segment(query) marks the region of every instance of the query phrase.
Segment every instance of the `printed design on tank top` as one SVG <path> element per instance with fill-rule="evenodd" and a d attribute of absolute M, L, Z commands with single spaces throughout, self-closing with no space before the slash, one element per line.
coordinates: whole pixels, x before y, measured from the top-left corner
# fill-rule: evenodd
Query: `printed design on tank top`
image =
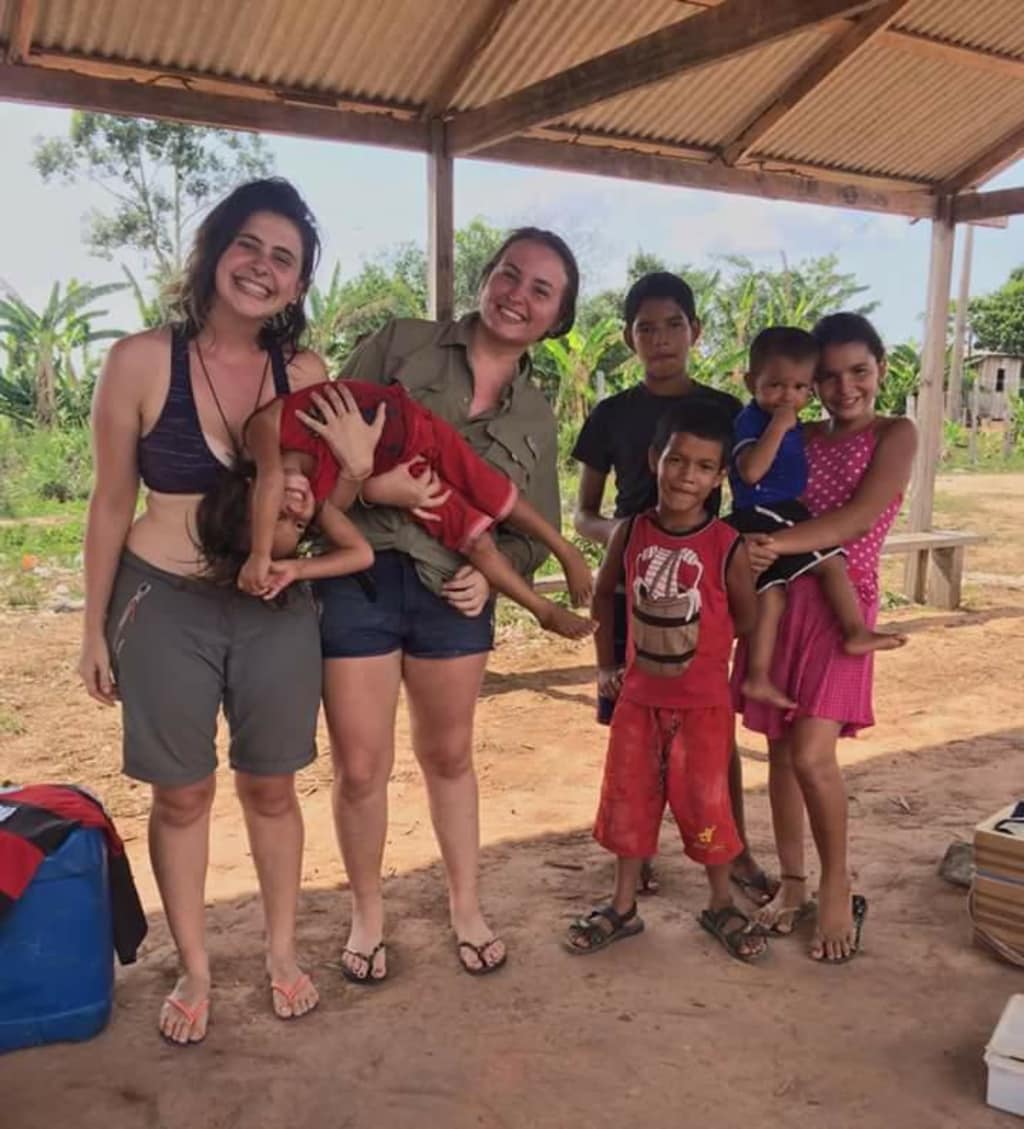
<path fill-rule="evenodd" d="M 704 573 L 704 566 L 696 552 L 688 547 L 673 549 L 651 544 L 638 553 L 632 590 L 631 615 L 636 667 L 658 677 L 677 677 L 689 667 L 696 652 L 700 628 L 701 600 L 699 586 Z"/>

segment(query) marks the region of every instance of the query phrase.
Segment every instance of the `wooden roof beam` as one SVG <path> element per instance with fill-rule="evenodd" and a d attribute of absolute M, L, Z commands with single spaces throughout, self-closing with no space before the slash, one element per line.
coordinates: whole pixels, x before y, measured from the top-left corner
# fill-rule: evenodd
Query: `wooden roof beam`
<path fill-rule="evenodd" d="M 992 73 L 1001 73 L 1011 78 L 1024 79 L 1024 59 L 1016 56 L 985 49 L 958 44 L 904 28 L 891 28 L 885 32 L 884 41 L 886 45 L 906 52 L 959 65 L 969 66 Z"/>
<path fill-rule="evenodd" d="M 980 193 L 969 193 L 955 197 L 953 203 L 953 218 L 955 222 L 981 223 L 1013 215 L 1024 215 L 1024 187 L 1019 187 Z"/>
<path fill-rule="evenodd" d="M 40 67 L 0 65 L 0 98 L 21 102 L 49 104 L 108 113 L 170 119 L 235 129 L 268 132 L 429 152 L 430 146 L 429 123 L 405 120 L 383 114 L 315 107 L 195 91 L 173 86 L 96 77 Z"/>
<path fill-rule="evenodd" d="M 726 165 L 734 166 L 756 148 L 761 141 L 812 94 L 844 68 L 854 57 L 882 34 L 893 20 L 909 5 L 910 0 L 888 0 L 877 8 L 861 17 L 829 43 L 789 86 L 740 130 L 732 141 L 722 146 L 722 160 Z"/>
<path fill-rule="evenodd" d="M 524 88 L 494 102 L 454 116 L 449 126 L 448 143 L 452 154 L 466 154 L 638 88 L 651 85 L 690 70 L 740 55 L 837 17 L 855 15 L 877 6 L 880 0 L 724 0 L 726 1 Z"/>
<path fill-rule="evenodd" d="M 535 167 L 606 176 L 772 199 L 926 218 L 935 217 L 935 197 L 927 191 L 893 191 L 854 184 L 726 167 L 719 163 L 688 161 L 642 152 L 522 138 L 516 138 L 474 153 L 475 158 Z"/>
<path fill-rule="evenodd" d="M 460 88 L 470 73 L 476 60 L 494 40 L 512 9 L 516 0 L 491 0 L 481 11 L 478 19 L 467 36 L 464 44 L 441 74 L 426 102 L 423 113 L 424 118 L 442 115 L 451 105 Z"/>
<path fill-rule="evenodd" d="M 954 194 L 978 185 L 1002 172 L 1016 161 L 1024 152 L 1024 125 L 1019 125 L 988 150 L 972 160 L 944 182 L 937 190 L 940 194 Z"/>
<path fill-rule="evenodd" d="M 12 31 L 5 53 L 6 63 L 17 63 L 25 61 L 28 57 L 38 14 L 38 0 L 14 0 L 12 13 L 10 18 Z"/>

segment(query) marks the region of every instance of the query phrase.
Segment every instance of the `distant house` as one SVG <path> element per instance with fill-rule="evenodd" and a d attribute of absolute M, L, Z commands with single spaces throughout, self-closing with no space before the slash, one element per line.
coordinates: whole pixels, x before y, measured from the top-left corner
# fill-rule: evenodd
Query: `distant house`
<path fill-rule="evenodd" d="M 1005 420 L 1012 416 L 1012 400 L 1021 395 L 1024 370 L 1024 357 L 1001 353 L 977 353 L 964 362 L 973 370 L 978 389 L 978 413 L 981 420 Z M 971 401 L 970 395 L 966 395 L 968 409 Z"/>

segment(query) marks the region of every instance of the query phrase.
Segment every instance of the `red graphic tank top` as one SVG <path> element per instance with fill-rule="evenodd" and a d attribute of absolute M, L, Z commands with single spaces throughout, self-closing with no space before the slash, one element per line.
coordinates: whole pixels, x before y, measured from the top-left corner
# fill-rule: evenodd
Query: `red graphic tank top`
<path fill-rule="evenodd" d="M 730 704 L 729 665 L 733 641 L 733 628 L 725 580 L 726 569 L 740 535 L 716 517 L 683 534 L 669 533 L 658 524 L 654 510 L 636 517 L 625 550 L 626 595 L 628 612 L 627 666 L 622 691 L 623 698 L 651 707 L 694 708 Z"/>

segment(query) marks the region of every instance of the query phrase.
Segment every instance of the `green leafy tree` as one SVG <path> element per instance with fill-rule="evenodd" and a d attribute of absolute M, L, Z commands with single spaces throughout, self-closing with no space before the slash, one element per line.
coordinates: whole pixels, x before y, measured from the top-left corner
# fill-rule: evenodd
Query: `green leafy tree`
<path fill-rule="evenodd" d="M 1006 283 L 996 291 L 972 300 L 969 309 L 971 331 L 979 349 L 1024 356 L 1024 265 L 1012 271 Z"/>
<path fill-rule="evenodd" d="M 217 199 L 237 184 L 272 171 L 272 159 L 260 135 L 183 124 L 78 111 L 72 115 L 69 136 L 37 139 L 33 163 L 45 182 L 77 183 L 84 179 L 100 185 L 111 198 L 110 209 L 95 209 L 87 215 L 86 239 L 94 254 L 108 260 L 125 247 L 142 253 L 159 286 L 174 278 L 182 266 L 192 222 Z"/>
<path fill-rule="evenodd" d="M 36 311 L 9 287 L 4 287 L 0 305 L 0 340 L 7 362 L 0 386 L 0 411 L 22 423 L 47 427 L 84 418 L 96 366 L 89 347 L 98 342 L 123 336 L 122 330 L 94 328 L 94 323 L 107 315 L 109 311 L 93 308 L 96 301 L 125 287 L 120 282 L 96 286 L 70 281 L 62 294 L 60 283 L 55 283 L 43 309 Z"/>

